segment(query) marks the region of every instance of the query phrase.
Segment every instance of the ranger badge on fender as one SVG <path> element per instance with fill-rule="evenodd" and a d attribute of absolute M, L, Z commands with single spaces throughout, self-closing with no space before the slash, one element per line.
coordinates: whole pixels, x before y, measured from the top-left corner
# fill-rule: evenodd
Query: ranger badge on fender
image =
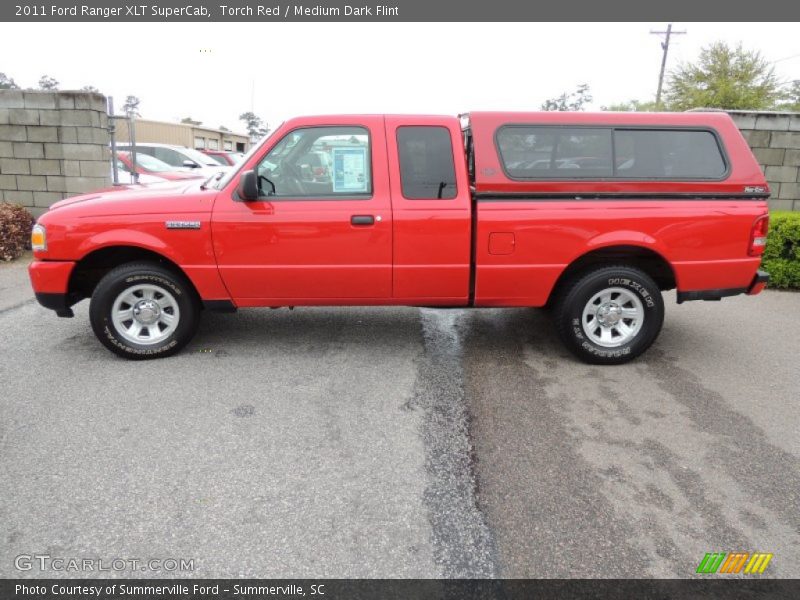
<path fill-rule="evenodd" d="M 200 229 L 201 225 L 200 221 L 166 221 L 165 224 L 167 229 Z"/>

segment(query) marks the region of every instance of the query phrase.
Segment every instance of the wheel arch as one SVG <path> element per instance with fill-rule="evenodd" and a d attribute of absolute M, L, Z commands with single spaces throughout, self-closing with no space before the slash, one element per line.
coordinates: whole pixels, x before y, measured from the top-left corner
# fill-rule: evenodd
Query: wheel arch
<path fill-rule="evenodd" d="M 77 261 L 70 276 L 68 293 L 74 298 L 78 299 L 91 297 L 92 293 L 102 277 L 111 270 L 121 265 L 133 262 L 153 262 L 185 278 L 199 299 L 199 295 L 196 285 L 184 270 L 175 262 L 165 255 L 148 248 L 135 245 L 121 244 L 100 247 L 89 252 Z"/>
<path fill-rule="evenodd" d="M 602 247 L 595 248 L 574 259 L 562 272 L 556 281 L 548 297 L 548 304 L 552 301 L 569 281 L 594 268 L 609 265 L 623 265 L 638 268 L 648 274 L 656 283 L 661 291 L 675 289 L 677 280 L 675 272 L 671 264 L 662 254 L 650 247 L 633 244 L 610 244 Z"/>

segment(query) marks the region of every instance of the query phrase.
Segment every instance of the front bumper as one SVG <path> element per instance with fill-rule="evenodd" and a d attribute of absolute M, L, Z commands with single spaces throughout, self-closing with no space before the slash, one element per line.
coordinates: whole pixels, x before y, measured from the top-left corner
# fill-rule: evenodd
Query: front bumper
<path fill-rule="evenodd" d="M 32 286 L 38 302 L 44 307 L 55 311 L 58 316 L 68 317 L 72 316 L 71 306 L 78 300 L 69 293 L 69 282 L 75 263 L 71 261 L 50 261 L 34 260 L 30 265 L 28 270 Z"/>
<path fill-rule="evenodd" d="M 697 300 L 712 301 L 718 301 L 725 297 L 735 296 L 740 294 L 755 295 L 759 294 L 766 286 L 769 280 L 769 274 L 764 271 L 758 270 L 749 286 L 742 288 L 714 289 L 710 290 L 682 291 L 677 292 L 677 303 L 680 304 L 687 301 Z"/>

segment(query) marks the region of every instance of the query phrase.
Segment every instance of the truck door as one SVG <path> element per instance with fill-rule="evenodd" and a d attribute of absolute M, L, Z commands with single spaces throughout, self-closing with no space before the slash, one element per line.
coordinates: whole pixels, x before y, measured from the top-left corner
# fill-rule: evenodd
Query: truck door
<path fill-rule="evenodd" d="M 340 304 L 384 302 L 391 297 L 392 275 L 392 221 L 383 117 L 337 117 L 334 123 L 318 118 L 289 121 L 273 135 L 274 141 L 264 153 L 251 157 L 241 171 L 255 169 L 259 179 L 259 198 L 254 201 L 240 201 L 236 191 L 238 176 L 234 177 L 215 202 L 212 226 L 213 242 L 221 276 L 232 297 L 241 306 L 300 304 Z"/>
<path fill-rule="evenodd" d="M 471 250 L 471 197 L 460 127 L 457 119 L 441 117 L 386 117 L 386 126 L 394 223 L 394 252 L 393 297 L 399 303 L 417 303 L 429 305 L 465 305 L 469 302 Z"/>

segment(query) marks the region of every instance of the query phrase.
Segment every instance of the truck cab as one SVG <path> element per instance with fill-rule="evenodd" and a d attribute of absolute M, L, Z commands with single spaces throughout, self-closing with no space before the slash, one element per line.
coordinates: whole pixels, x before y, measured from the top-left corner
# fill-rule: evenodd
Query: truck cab
<path fill-rule="evenodd" d="M 65 317 L 81 298 L 91 298 L 90 319 L 95 333 L 109 349 L 130 359 L 172 355 L 191 339 L 202 311 L 262 307 L 330 305 L 402 305 L 436 307 L 552 306 L 556 327 L 567 346 L 582 360 L 603 364 L 622 363 L 643 353 L 656 339 L 664 317 L 663 291 L 677 288 L 678 302 L 759 293 L 767 279 L 758 269 L 766 234 L 768 186 L 744 139 L 725 113 L 473 113 L 461 116 L 357 115 L 304 117 L 287 121 L 229 172 L 175 187 L 88 195 L 62 201 L 41 217 L 34 231 L 35 260 L 29 271 L 40 302 Z"/>

